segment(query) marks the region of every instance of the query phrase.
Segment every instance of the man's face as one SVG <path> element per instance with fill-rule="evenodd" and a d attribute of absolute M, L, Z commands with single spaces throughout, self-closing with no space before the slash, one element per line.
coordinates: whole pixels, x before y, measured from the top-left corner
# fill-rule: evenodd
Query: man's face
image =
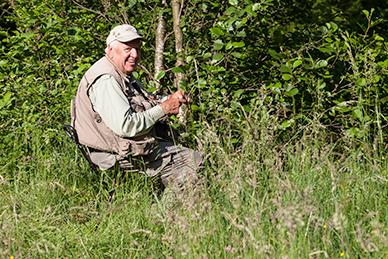
<path fill-rule="evenodd" d="M 116 42 L 113 47 L 109 46 L 108 49 L 108 56 L 112 59 L 115 64 L 121 71 L 127 75 L 134 71 L 139 62 L 141 55 L 141 40 L 135 40 L 128 42 L 124 43 L 120 42 Z"/>

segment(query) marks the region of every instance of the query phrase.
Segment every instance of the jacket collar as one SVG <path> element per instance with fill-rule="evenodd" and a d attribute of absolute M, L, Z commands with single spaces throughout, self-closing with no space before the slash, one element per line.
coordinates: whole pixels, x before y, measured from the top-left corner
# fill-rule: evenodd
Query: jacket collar
<path fill-rule="evenodd" d="M 123 79 L 127 82 L 133 82 L 134 78 L 131 72 L 130 75 L 127 75 L 120 70 L 113 61 L 108 55 L 105 55 L 106 59 L 114 66 L 116 70 Z"/>

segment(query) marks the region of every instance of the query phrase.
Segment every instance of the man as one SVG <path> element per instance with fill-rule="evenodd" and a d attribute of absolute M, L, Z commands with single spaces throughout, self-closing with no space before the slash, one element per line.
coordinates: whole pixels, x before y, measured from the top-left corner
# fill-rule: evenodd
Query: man
<path fill-rule="evenodd" d="M 72 125 L 77 131 L 80 142 L 88 147 L 92 161 L 98 165 L 100 169 L 105 170 L 118 163 L 124 171 L 139 172 L 151 177 L 159 175 L 165 186 L 175 185 L 181 187 L 186 181 L 190 181 L 196 178 L 196 172 L 204 160 L 199 153 L 189 148 L 177 146 L 174 132 L 166 122 L 167 116 L 177 114 L 182 103 L 190 102 L 189 96 L 184 91 L 178 91 L 168 96 L 157 96 L 147 93 L 140 82 L 135 79 L 132 74 L 139 62 L 141 55 L 141 41 L 146 41 L 133 26 L 124 24 L 113 28 L 106 40 L 106 55 L 95 63 L 85 74 L 80 82 L 76 97 L 72 104 Z"/>

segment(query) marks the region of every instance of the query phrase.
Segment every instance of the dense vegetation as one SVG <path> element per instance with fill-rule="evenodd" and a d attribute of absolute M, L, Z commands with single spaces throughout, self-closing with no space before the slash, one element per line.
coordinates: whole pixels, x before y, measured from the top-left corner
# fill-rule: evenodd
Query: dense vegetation
<path fill-rule="evenodd" d="M 175 68 L 176 55 L 170 7 L 161 1 L 59 0 L 3 0 L 0 15 L 0 148 L 0 258 L 78 257 L 105 258 L 121 257 L 148 258 L 311 258 L 384 258 L 388 256 L 388 160 L 385 150 L 387 145 L 388 103 L 388 4 L 365 0 L 349 1 L 327 0 L 271 0 L 187 1 L 182 5 L 181 16 L 185 65 Z M 182 143 L 206 154 L 207 163 L 202 172 L 203 178 L 195 189 L 182 194 L 175 210 L 169 212 L 159 200 L 160 190 L 157 181 L 137 175 L 125 175 L 112 203 L 107 202 L 109 194 L 102 182 L 111 183 L 117 172 L 111 169 L 100 178 L 93 174 L 80 153 L 64 134 L 61 127 L 70 120 L 69 107 L 83 73 L 104 53 L 106 35 L 113 26 L 122 23 L 131 23 L 149 40 L 143 44 L 142 61 L 136 75 L 150 91 L 155 91 L 155 80 L 161 80 L 163 92 L 175 91 L 172 82 L 176 73 L 185 73 L 185 79 L 179 87 L 191 93 L 193 101 L 189 108 L 187 122 L 181 123 L 173 117 L 173 125 L 183 132 Z M 164 54 L 166 70 L 155 76 L 153 67 L 155 34 L 158 17 L 166 14 L 168 29 Z"/>

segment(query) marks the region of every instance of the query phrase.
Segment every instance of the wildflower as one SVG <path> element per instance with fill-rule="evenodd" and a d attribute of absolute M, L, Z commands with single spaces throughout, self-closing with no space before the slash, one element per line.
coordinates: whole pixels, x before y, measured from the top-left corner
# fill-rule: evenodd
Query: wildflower
<path fill-rule="evenodd" d="M 362 146 L 361 149 L 362 150 L 364 150 Z"/>
<path fill-rule="evenodd" d="M 327 226 L 325 225 L 323 227 L 325 230 Z"/>
<path fill-rule="evenodd" d="M 230 246 L 230 245 L 229 243 L 227 247 L 225 247 L 225 251 L 226 250 L 230 252 L 236 252 L 237 250 L 237 249 Z"/>
<path fill-rule="evenodd" d="M 340 255 L 341 257 L 345 255 L 344 254 L 343 251 Z"/>
<path fill-rule="evenodd" d="M 10 256 L 10 259 L 14 259 L 14 257 L 12 256 Z"/>

